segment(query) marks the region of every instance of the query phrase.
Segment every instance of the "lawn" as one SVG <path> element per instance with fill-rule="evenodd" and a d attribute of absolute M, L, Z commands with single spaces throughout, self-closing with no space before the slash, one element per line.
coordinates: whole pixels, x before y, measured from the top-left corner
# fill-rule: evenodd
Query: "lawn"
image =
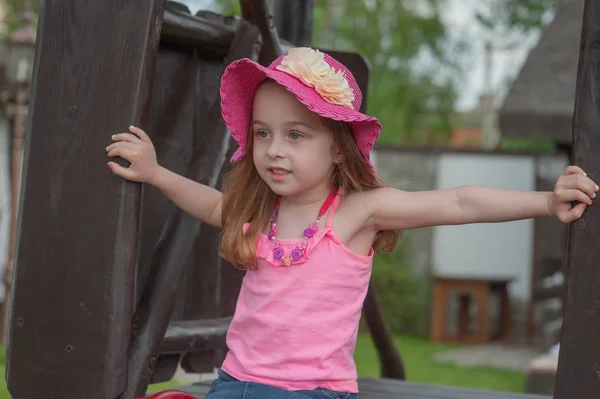
<path fill-rule="evenodd" d="M 501 370 L 489 367 L 458 367 L 453 365 L 434 362 L 433 357 L 435 353 L 457 348 L 458 346 L 435 344 L 424 338 L 400 336 L 396 338 L 396 343 L 403 360 L 408 381 L 493 390 L 500 391 L 523 392 L 525 377 L 524 373 L 506 370 Z M 355 356 L 359 376 L 366 377 L 379 377 L 379 366 L 376 353 L 369 335 L 361 334 L 358 341 Z"/>
<path fill-rule="evenodd" d="M 435 363 L 431 357 L 437 352 L 455 348 L 455 346 L 439 345 L 430 343 L 427 339 L 421 338 L 400 336 L 395 339 L 404 361 L 408 381 L 423 382 L 436 384 L 504 391 L 522 392 L 524 384 L 524 377 L 522 373 L 483 367 L 462 368 L 451 365 Z M 376 353 L 370 338 L 367 334 L 362 334 L 359 338 L 355 356 L 359 375 L 363 377 L 377 377 L 379 373 L 379 366 Z M 0 399 L 11 399 L 2 377 L 2 384 L 0 384 Z M 155 392 L 173 385 L 171 384 L 156 384 L 149 389 Z M 4 352 L 0 350 L 0 362 L 4 364 Z M 0 373 L 4 377 L 4 367 L 0 367 Z"/>

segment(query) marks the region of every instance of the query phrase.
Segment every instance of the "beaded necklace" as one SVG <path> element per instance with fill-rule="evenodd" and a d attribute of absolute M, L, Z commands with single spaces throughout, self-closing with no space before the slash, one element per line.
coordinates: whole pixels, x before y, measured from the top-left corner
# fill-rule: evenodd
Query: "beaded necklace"
<path fill-rule="evenodd" d="M 337 187 L 334 187 L 320 209 L 316 221 L 310 224 L 303 232 L 303 238 L 300 244 L 292 251 L 290 256 L 285 257 L 278 238 L 276 238 L 276 222 L 280 206 L 281 196 L 277 197 L 273 213 L 270 222 L 270 229 L 268 235 L 268 239 L 273 242 L 273 260 L 281 260 L 282 263 L 288 266 L 303 259 L 306 254 L 306 250 L 309 242 L 309 238 L 313 237 L 317 231 L 320 219 L 327 211 L 331 205 L 338 191 Z"/>

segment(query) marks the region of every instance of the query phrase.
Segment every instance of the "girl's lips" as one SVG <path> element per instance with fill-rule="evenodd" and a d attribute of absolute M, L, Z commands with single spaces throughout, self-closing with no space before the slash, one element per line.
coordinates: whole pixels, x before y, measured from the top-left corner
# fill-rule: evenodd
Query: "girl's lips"
<path fill-rule="evenodd" d="M 280 181 L 284 180 L 286 176 L 287 176 L 292 173 L 291 172 L 285 169 L 281 168 L 270 167 L 268 169 L 271 179 L 275 181 Z"/>
<path fill-rule="evenodd" d="M 275 174 L 287 174 L 291 172 L 287 170 L 282 168 L 276 168 L 270 167 L 272 168 L 268 168 L 269 171 Z"/>

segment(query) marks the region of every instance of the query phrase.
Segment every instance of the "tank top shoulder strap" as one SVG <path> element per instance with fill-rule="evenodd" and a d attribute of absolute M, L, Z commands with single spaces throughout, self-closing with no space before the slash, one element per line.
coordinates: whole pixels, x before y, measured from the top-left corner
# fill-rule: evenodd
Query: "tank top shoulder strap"
<path fill-rule="evenodd" d="M 336 211 L 341 199 L 342 195 L 341 190 L 339 190 L 336 194 L 336 195 L 329 211 L 327 216 L 326 223 L 326 227 L 329 228 L 332 226 L 332 222 L 335 211 Z"/>

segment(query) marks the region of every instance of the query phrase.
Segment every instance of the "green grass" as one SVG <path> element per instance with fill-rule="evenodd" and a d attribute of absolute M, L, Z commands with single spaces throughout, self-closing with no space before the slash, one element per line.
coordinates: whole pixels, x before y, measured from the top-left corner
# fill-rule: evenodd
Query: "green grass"
<path fill-rule="evenodd" d="M 556 145 L 552 139 L 534 138 L 511 138 L 503 137 L 500 143 L 500 147 L 502 150 L 515 151 L 549 152 L 552 152 L 556 150 Z"/>
<path fill-rule="evenodd" d="M 459 347 L 457 346 L 434 344 L 424 338 L 400 336 L 396 338 L 396 343 L 403 360 L 408 381 L 484 389 L 499 391 L 523 392 L 525 374 L 518 372 L 487 367 L 458 367 L 451 364 L 445 364 L 434 362 L 432 357 L 435 353 Z M 360 334 L 355 354 L 359 377 L 375 377 L 379 376 L 379 362 L 369 334 Z"/>
<path fill-rule="evenodd" d="M 524 384 L 524 375 L 518 372 L 508 371 L 485 367 L 462 368 L 448 364 L 440 364 L 433 361 L 433 355 L 438 352 L 454 348 L 457 346 L 431 344 L 426 338 L 398 336 L 396 341 L 405 365 L 408 381 L 421 382 L 436 384 L 503 391 L 522 392 Z M 377 377 L 379 373 L 379 363 L 370 336 L 366 334 L 360 334 L 355 355 L 358 372 L 361 377 Z M 148 390 L 154 392 L 173 387 L 177 383 L 171 382 L 162 384 L 154 384 Z M 0 399 L 11 399 L 2 377 L 0 385 Z M 4 351 L 0 349 L 0 362 L 4 364 Z M 0 373 L 4 377 L 4 367 L 0 367 Z"/>

